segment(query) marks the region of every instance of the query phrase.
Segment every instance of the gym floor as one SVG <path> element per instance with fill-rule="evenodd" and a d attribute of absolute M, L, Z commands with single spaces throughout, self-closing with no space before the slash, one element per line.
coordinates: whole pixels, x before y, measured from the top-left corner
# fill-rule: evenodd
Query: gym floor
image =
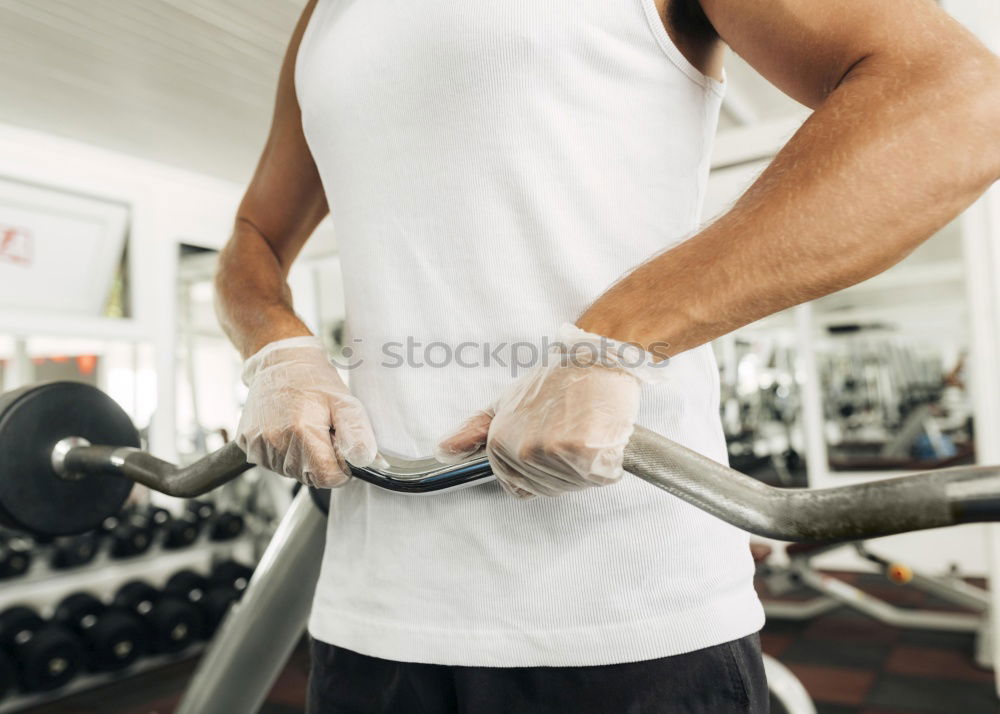
<path fill-rule="evenodd" d="M 783 661 L 802 681 L 816 702 L 818 714 L 997 714 L 992 673 L 973 664 L 973 635 L 895 629 L 842 607 L 807 622 L 770 620 L 761 636 L 764 650 Z M 24 714 L 167 714 L 174 709 L 197 663 L 189 660 L 28 711 Z M 271 693 L 261 714 L 292 714 L 302 712 L 309 664 L 305 642 L 297 649 Z M 954 606 L 908 587 L 893 585 L 880 576 L 851 573 L 835 574 L 896 605 L 955 611 Z"/>
<path fill-rule="evenodd" d="M 816 703 L 818 714 L 974 714 L 998 712 L 992 672 L 976 666 L 973 658 L 974 638 L 972 634 L 896 629 L 847 608 L 840 608 L 814 619 L 800 622 L 769 619 L 762 635 L 763 650 L 785 663 L 804 684 Z M 912 588 L 891 584 L 883 576 L 854 573 L 832 573 L 872 594 L 897 606 L 948 611 L 962 611 L 953 605 Z M 767 598 L 764 585 L 758 582 L 758 593 Z M 796 592 L 783 597 L 796 597 Z"/>

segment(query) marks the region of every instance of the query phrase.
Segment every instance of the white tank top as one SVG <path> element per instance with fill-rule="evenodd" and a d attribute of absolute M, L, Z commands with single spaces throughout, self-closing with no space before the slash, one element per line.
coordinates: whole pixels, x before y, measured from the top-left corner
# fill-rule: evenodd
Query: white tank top
<path fill-rule="evenodd" d="M 428 456 L 440 438 L 498 395 L 512 378 L 502 343 L 537 343 L 565 321 L 574 321 L 593 300 L 630 269 L 692 233 L 698 225 L 723 85 L 699 73 L 670 42 L 651 0 L 319 0 L 298 52 L 296 83 L 304 130 L 328 197 L 343 266 L 348 340 L 362 363 L 350 371 L 351 386 L 370 414 L 380 448 L 411 456 Z M 402 661 L 477 666 L 548 666 L 593 665 L 650 659 L 707 647 L 757 632 L 763 621 L 745 534 L 631 476 L 614 486 L 523 502 L 488 484 L 441 495 L 417 497 L 394 494 L 355 480 L 332 494 L 327 545 L 310 623 L 313 637 L 368 655 Z M 727 457 L 719 416 L 718 372 L 709 345 L 672 359 L 670 384 L 645 387 L 640 423 L 720 461 Z M 408 340 L 413 358 L 401 363 Z"/>

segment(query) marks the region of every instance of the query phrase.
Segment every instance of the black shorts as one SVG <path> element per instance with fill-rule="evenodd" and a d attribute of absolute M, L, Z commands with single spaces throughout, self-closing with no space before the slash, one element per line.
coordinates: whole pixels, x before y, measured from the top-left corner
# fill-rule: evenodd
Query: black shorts
<path fill-rule="evenodd" d="M 769 701 L 758 635 L 683 654 L 635 663 L 577 667 L 523 667 L 505 668 L 450 666 L 394 662 L 363 655 L 313 639 L 307 710 L 309 714 L 735 714 L 767 714 Z"/>

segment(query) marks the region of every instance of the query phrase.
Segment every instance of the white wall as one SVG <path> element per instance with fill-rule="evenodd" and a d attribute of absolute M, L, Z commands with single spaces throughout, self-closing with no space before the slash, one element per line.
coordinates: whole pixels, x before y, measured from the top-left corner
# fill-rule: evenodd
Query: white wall
<path fill-rule="evenodd" d="M 154 352 L 157 387 L 157 412 L 150 431 L 151 450 L 164 458 L 175 458 L 175 407 L 176 291 L 178 246 L 180 242 L 219 249 L 227 239 L 243 187 L 233 183 L 139 159 L 78 142 L 17 127 L 0 124 L 0 177 L 127 204 L 130 209 L 130 266 L 132 318 L 124 320 L 92 318 L 85 319 L 0 310 L 0 334 L 26 337 L 34 335 L 65 336 L 134 341 L 150 344 Z M 306 255 L 332 252 L 334 243 L 330 226 L 325 224 L 310 242 Z"/>

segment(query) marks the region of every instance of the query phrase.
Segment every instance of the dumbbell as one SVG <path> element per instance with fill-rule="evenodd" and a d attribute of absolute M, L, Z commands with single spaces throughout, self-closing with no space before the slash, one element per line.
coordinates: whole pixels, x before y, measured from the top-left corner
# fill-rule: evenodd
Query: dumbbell
<path fill-rule="evenodd" d="M 209 526 L 209 538 L 213 541 L 225 541 L 233 539 L 237 537 L 243 532 L 245 523 L 242 515 L 234 511 L 224 511 L 216 514 L 211 520 Z"/>
<path fill-rule="evenodd" d="M 54 541 L 50 560 L 50 564 L 53 569 L 65 569 L 83 566 L 91 562 L 95 557 L 99 548 L 99 538 L 96 533 L 86 533 L 75 536 L 58 538 Z"/>
<path fill-rule="evenodd" d="M 177 596 L 196 605 L 201 602 L 205 593 L 210 587 L 208 579 L 192 570 L 188 569 L 182 569 L 169 577 L 163 589 L 167 593 Z"/>
<path fill-rule="evenodd" d="M 173 574 L 166 583 L 164 590 L 185 599 L 197 607 L 202 612 L 204 625 L 203 635 L 206 639 L 212 637 L 232 603 L 239 599 L 240 593 L 230 584 L 215 582 L 191 570 L 185 569 Z"/>
<path fill-rule="evenodd" d="M 172 519 L 172 515 L 168 509 L 149 504 L 137 510 L 144 516 L 151 528 L 155 531 L 164 528 Z"/>
<path fill-rule="evenodd" d="M 170 512 L 166 509 L 149 504 L 144 506 L 132 507 L 125 509 L 119 518 L 118 533 L 112 533 L 113 542 L 116 537 L 121 537 L 118 553 L 112 545 L 112 557 L 127 557 L 145 552 L 155 541 L 158 533 L 163 530 L 172 519 Z"/>
<path fill-rule="evenodd" d="M 248 585 L 251 577 L 253 573 L 253 569 L 234 560 L 225 560 L 220 562 L 213 567 L 211 578 L 215 583 L 232 587 L 235 590 L 241 595 Z"/>
<path fill-rule="evenodd" d="M 145 581 L 133 580 L 122 586 L 117 592 L 114 598 L 114 604 L 138 615 L 145 624 L 152 651 L 168 653 L 181 651 L 199 639 L 203 631 L 203 619 L 197 609 L 188 602 L 172 594 L 162 593 Z"/>
<path fill-rule="evenodd" d="M 126 668 L 143 655 L 146 649 L 145 626 L 137 615 L 120 607 L 109 607 L 91 594 L 81 592 L 70 595 L 61 601 L 56 609 L 54 619 L 79 635 L 84 644 L 87 654 L 88 666 L 95 671 L 116 671 Z"/>
<path fill-rule="evenodd" d="M 64 626 L 43 620 L 36 611 L 26 606 L 15 606 L 0 613 L 0 645 L 14 662 L 16 675 L 22 689 L 29 692 L 56 689 L 68 683 L 78 672 L 85 659 L 84 648 L 79 638 Z"/>
<path fill-rule="evenodd" d="M 15 666 L 9 657 L 0 649 L 0 700 L 1 702 L 14 687 L 16 683 Z"/>
<path fill-rule="evenodd" d="M 147 552 L 153 544 L 154 536 L 154 530 L 150 519 L 142 512 L 132 509 L 127 509 L 118 516 L 117 521 L 110 529 L 108 536 L 110 540 L 110 553 L 113 558 L 126 558 L 136 556 Z"/>
<path fill-rule="evenodd" d="M 185 510 L 201 524 L 212 518 L 216 511 L 214 504 L 210 501 L 197 499 L 193 499 L 185 502 Z"/>
<path fill-rule="evenodd" d="M 180 515 L 172 517 L 170 521 L 165 524 L 164 529 L 163 548 L 173 550 L 187 547 L 193 544 L 201 533 L 202 523 L 191 511 L 186 511 Z"/>
<path fill-rule="evenodd" d="M 233 604 L 240 599 L 240 594 L 234 588 L 227 586 L 214 586 L 208 590 L 203 598 L 202 609 L 205 614 L 207 630 L 205 634 L 206 639 L 210 638 L 215 633 Z"/>
<path fill-rule="evenodd" d="M 16 536 L 6 535 L 0 538 L 0 579 L 14 578 L 25 574 L 30 568 L 33 558 L 30 541 Z"/>

